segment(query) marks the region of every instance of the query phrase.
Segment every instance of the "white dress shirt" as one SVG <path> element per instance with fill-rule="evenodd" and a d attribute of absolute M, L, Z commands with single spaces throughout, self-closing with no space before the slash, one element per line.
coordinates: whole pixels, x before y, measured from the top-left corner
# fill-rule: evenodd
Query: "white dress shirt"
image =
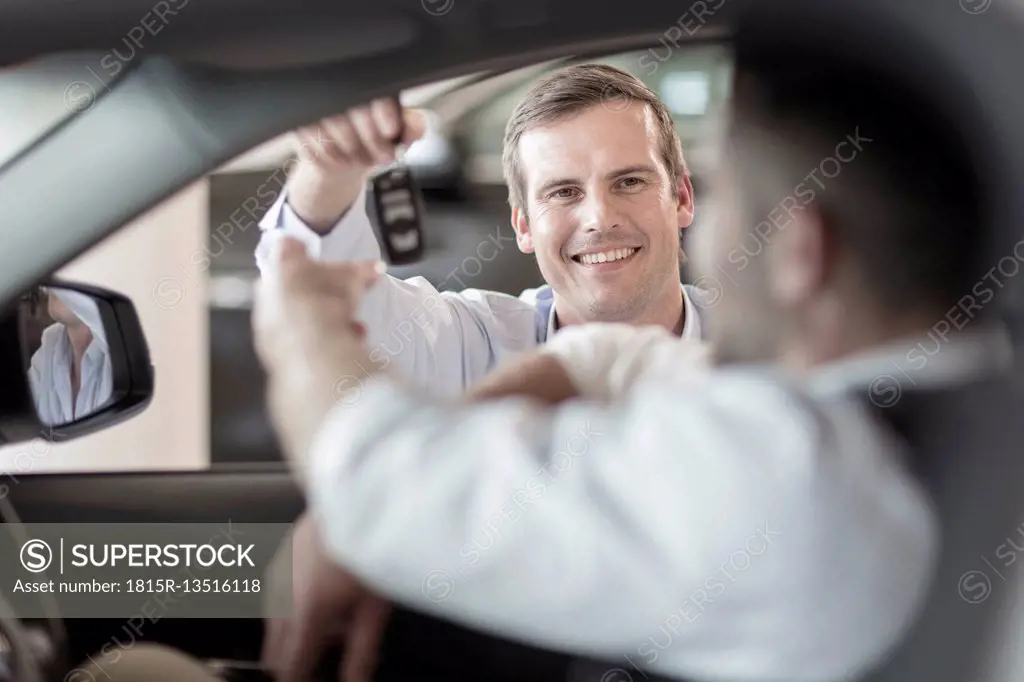
<path fill-rule="evenodd" d="M 557 332 L 552 290 L 547 286 L 527 290 L 517 297 L 498 292 L 469 288 L 459 292 L 440 292 L 423 276 L 402 280 L 386 275 L 367 292 L 357 315 L 366 327 L 371 360 L 379 369 L 394 368 L 438 396 L 456 396 L 505 361 L 550 339 Z M 303 241 L 311 257 L 326 261 L 379 260 L 382 252 L 365 208 L 365 188 L 347 214 L 324 236 L 307 227 L 287 204 L 284 191 L 259 223 L 263 231 L 255 255 L 261 273 L 266 274 L 273 263 L 271 256 L 275 244 L 285 234 Z M 690 285 L 681 285 L 685 309 L 684 338 L 701 339 L 699 307 L 700 292 Z M 495 257 L 502 245 L 495 240 L 478 250 L 482 259 Z"/>
<path fill-rule="evenodd" d="M 112 370 L 104 327 L 95 303 L 91 298 L 82 293 L 54 288 L 49 291 L 64 302 L 71 312 L 86 324 L 92 333 L 92 339 L 82 355 L 78 394 L 74 395 L 72 387 L 73 348 L 65 325 L 58 322 L 47 327 L 42 333 L 40 346 L 33 354 L 30 361 L 29 378 L 37 413 L 44 426 L 66 425 L 97 412 L 105 406 L 112 396 Z"/>
<path fill-rule="evenodd" d="M 398 603 L 491 633 L 566 652 L 629 662 L 667 675 L 703 679 L 816 681 L 848 679 L 878 663 L 906 632 L 923 603 L 937 558 L 938 522 L 926 492 L 904 466 L 905 447 L 864 402 L 868 390 L 909 356 L 916 338 L 824 368 L 809 381 L 796 381 L 766 366 L 705 370 L 660 364 L 661 376 L 635 385 L 619 402 L 572 401 L 550 410 L 520 397 L 460 408 L 426 398 L 385 375 L 367 381 L 359 402 L 335 409 L 325 421 L 309 456 L 310 508 L 320 518 L 328 552 L 376 590 Z M 915 378 L 949 380 L 992 359 L 991 344 L 952 338 Z M 644 343 L 643 329 L 631 335 L 615 333 L 612 345 L 629 355 L 631 340 Z M 598 344 L 608 344 L 606 325 L 587 330 Z M 587 358 L 575 350 L 567 358 Z"/>

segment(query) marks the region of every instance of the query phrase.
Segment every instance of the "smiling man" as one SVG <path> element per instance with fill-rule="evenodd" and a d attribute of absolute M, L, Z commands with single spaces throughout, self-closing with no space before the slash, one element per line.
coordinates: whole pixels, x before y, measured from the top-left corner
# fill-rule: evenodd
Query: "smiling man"
<path fill-rule="evenodd" d="M 535 254 L 547 285 L 516 296 L 475 289 L 441 293 L 421 276 L 404 281 L 386 275 L 370 289 L 360 309 L 373 364 L 382 369 L 392 366 L 438 394 L 454 396 L 489 373 L 504 360 L 547 341 L 559 329 L 591 321 L 661 326 L 684 338 L 700 339 L 699 290 L 679 282 L 679 231 L 691 225 L 694 215 L 693 188 L 670 112 L 651 90 L 629 73 L 606 65 L 586 64 L 564 68 L 535 83 L 515 109 L 506 127 L 503 161 L 516 240 L 521 251 Z M 377 260 L 382 254 L 363 204 L 367 175 L 377 165 L 394 159 L 396 137 L 409 144 L 424 134 L 424 120 L 414 111 L 400 113 L 392 102 L 378 101 L 298 132 L 304 153 L 301 158 L 285 191 L 261 222 L 264 232 L 255 256 L 263 274 L 273 267 L 272 247 L 283 235 L 301 239 L 313 257 L 323 261 Z"/>
<path fill-rule="evenodd" d="M 514 113 L 507 127 L 503 163 L 509 186 L 513 222 L 521 251 L 537 254 L 538 265 L 553 294 L 556 325 L 603 321 L 657 324 L 682 334 L 687 322 L 679 284 L 679 229 L 691 224 L 693 217 L 692 188 L 671 116 L 665 107 L 627 75 L 604 66 L 581 66 L 538 84 Z M 697 321 L 689 320 L 693 332 Z"/>

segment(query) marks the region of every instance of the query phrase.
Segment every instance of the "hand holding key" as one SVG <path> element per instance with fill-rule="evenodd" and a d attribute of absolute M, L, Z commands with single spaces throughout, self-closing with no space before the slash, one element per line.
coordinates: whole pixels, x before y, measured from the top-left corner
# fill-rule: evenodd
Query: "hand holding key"
<path fill-rule="evenodd" d="M 370 173 L 375 167 L 395 161 L 398 146 L 410 144 L 423 136 L 426 130 L 426 115 L 421 111 L 400 108 L 394 98 L 373 100 L 368 106 L 356 107 L 344 113 L 301 128 L 295 132 L 299 162 L 289 181 L 288 203 L 301 220 L 316 232 L 324 233 L 333 227 L 356 200 Z"/>
<path fill-rule="evenodd" d="M 406 265 L 420 260 L 424 255 L 423 232 L 423 218 L 424 206 L 419 188 L 408 167 L 399 158 L 396 163 L 390 164 L 371 175 L 368 192 L 369 202 L 369 216 L 388 263 L 396 265 Z M 405 124 L 400 119 L 400 127 L 394 138 L 396 142 L 402 140 Z"/>
<path fill-rule="evenodd" d="M 356 107 L 342 114 L 324 119 L 312 125 L 300 128 L 295 134 L 298 139 L 300 160 L 331 172 L 353 169 L 368 171 L 378 165 L 390 163 L 395 160 L 397 147 L 408 145 L 422 137 L 426 129 L 426 118 L 423 112 L 411 109 L 402 109 L 395 98 L 373 100 L 368 106 Z"/>

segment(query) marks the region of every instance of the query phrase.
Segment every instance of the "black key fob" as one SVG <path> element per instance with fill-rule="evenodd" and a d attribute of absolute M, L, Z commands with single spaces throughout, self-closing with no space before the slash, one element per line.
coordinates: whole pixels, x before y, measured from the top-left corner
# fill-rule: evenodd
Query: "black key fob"
<path fill-rule="evenodd" d="M 388 264 L 403 265 L 421 261 L 424 251 L 422 219 L 424 213 L 422 195 L 408 167 L 399 160 L 374 174 L 369 180 L 368 197 L 368 212 Z M 402 140 L 404 131 L 400 131 L 397 140 Z"/>
<path fill-rule="evenodd" d="M 423 202 L 419 190 L 408 168 L 400 164 L 388 167 L 371 177 L 369 192 L 369 212 L 387 261 L 395 266 L 413 263 L 422 259 L 424 249 L 422 231 Z"/>

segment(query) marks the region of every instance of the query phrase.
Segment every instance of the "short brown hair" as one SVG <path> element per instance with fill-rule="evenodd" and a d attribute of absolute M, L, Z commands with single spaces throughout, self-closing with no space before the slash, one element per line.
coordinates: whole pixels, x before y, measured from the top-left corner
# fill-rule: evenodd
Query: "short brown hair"
<path fill-rule="evenodd" d="M 679 182 L 688 174 L 681 143 L 668 108 L 651 89 L 629 72 L 608 65 L 592 63 L 570 66 L 553 72 L 532 86 L 515 108 L 506 126 L 503 147 L 503 171 L 509 190 L 509 203 L 512 208 L 525 208 L 525 181 L 523 177 L 519 153 L 519 140 L 530 129 L 570 117 L 596 105 L 602 105 L 621 110 L 625 102 L 638 101 L 647 104 L 653 112 L 658 125 L 662 159 L 673 182 L 673 192 L 677 192 Z"/>

